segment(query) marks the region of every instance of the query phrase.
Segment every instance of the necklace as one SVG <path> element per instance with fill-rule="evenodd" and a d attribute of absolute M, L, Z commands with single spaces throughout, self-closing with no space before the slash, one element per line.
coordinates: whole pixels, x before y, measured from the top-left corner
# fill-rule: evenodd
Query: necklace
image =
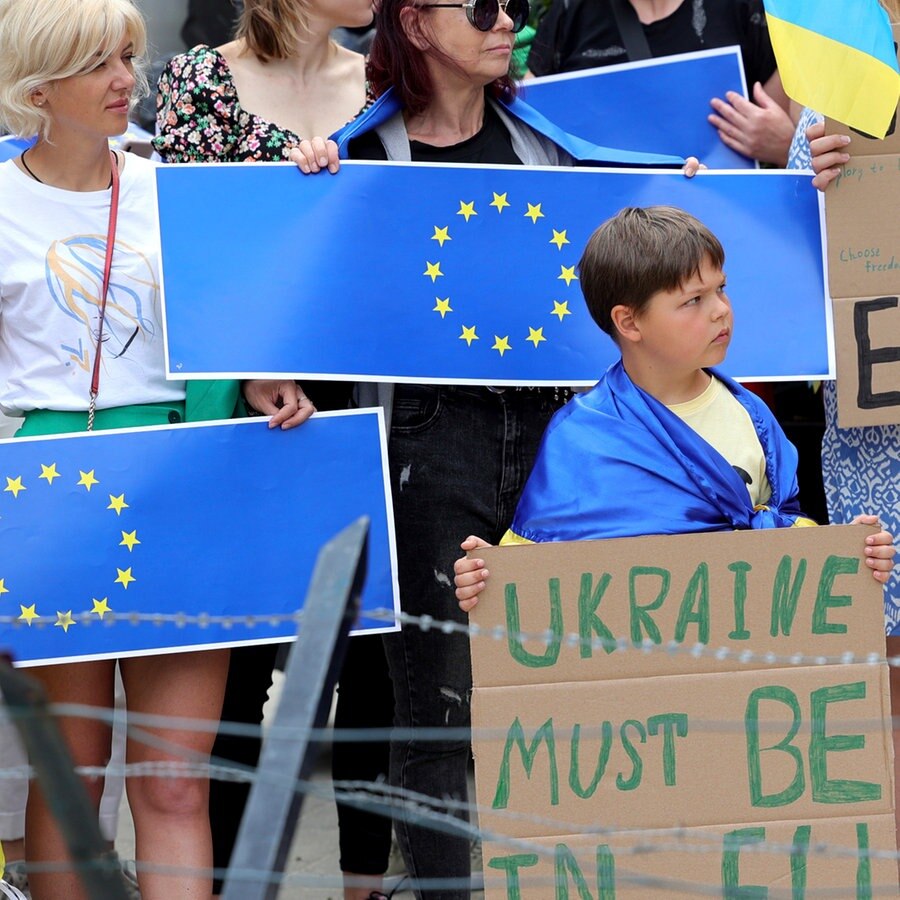
<path fill-rule="evenodd" d="M 30 147 L 22 153 L 20 157 L 20 160 L 27 173 L 38 183 L 45 184 L 31 169 L 27 163 L 25 156 L 31 149 Z M 108 187 L 112 187 L 113 179 L 111 173 Z"/>
<path fill-rule="evenodd" d="M 39 183 L 44 184 L 44 183 L 31 169 L 28 165 L 25 158 L 27 153 L 31 148 L 27 148 L 21 155 L 20 160 L 27 173 L 36 181 Z"/>

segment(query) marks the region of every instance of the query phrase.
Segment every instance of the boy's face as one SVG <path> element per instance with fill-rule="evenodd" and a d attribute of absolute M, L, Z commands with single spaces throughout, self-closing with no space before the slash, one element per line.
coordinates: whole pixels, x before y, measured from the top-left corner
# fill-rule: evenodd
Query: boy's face
<path fill-rule="evenodd" d="M 698 273 L 691 276 L 678 288 L 655 293 L 633 322 L 639 336 L 634 348 L 658 374 L 679 378 L 699 369 L 722 364 L 731 340 L 733 324 L 731 304 L 725 292 L 725 274 L 707 258 Z"/>

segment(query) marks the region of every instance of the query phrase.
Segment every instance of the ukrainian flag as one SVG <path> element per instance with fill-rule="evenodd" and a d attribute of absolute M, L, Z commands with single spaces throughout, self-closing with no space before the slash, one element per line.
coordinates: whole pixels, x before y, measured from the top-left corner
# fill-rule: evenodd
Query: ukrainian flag
<path fill-rule="evenodd" d="M 888 131 L 900 97 L 900 73 L 888 15 L 876 0 L 764 0 L 772 43 L 785 91 L 794 100 L 874 137 L 883 138 Z"/>

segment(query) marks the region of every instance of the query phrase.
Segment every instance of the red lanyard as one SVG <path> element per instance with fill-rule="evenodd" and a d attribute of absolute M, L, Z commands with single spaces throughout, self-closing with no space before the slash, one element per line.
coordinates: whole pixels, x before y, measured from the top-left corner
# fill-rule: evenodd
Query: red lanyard
<path fill-rule="evenodd" d="M 99 390 L 101 352 L 103 336 L 103 328 L 115 241 L 120 182 L 117 159 L 114 152 L 110 150 L 111 170 L 111 196 L 102 289 L 99 308 L 99 324 L 90 391 L 90 399 L 87 430 L 93 430 L 96 400 Z"/>

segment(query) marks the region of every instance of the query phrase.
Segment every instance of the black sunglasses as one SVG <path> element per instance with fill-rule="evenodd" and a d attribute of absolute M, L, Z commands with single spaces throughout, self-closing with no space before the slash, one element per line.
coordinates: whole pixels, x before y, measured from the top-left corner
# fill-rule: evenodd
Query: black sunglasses
<path fill-rule="evenodd" d="M 471 25 L 480 31 L 485 32 L 489 31 L 495 26 L 501 8 L 512 20 L 512 32 L 519 33 L 527 23 L 530 11 L 529 0 L 468 0 L 460 3 L 430 3 L 422 4 L 420 8 L 465 8 L 467 18 Z"/>

